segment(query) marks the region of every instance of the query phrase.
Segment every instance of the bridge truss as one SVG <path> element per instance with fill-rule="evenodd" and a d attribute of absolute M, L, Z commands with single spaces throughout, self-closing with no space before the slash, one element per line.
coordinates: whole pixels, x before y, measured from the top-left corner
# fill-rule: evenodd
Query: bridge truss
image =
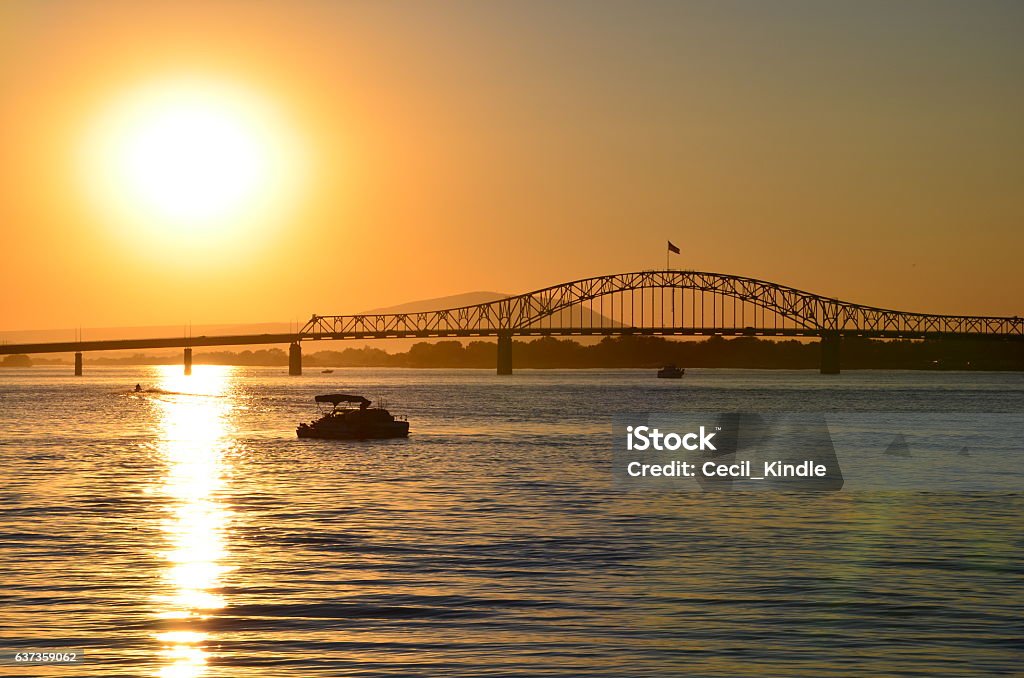
<path fill-rule="evenodd" d="M 299 333 L 300 340 L 363 338 L 524 335 L 645 334 L 740 334 L 794 336 L 852 336 L 886 338 L 1024 338 L 1024 318 L 927 314 L 893 310 L 852 303 L 753 278 L 704 272 L 667 270 L 633 272 L 582 279 L 486 303 L 428 312 L 321 316 L 315 314 Z"/>

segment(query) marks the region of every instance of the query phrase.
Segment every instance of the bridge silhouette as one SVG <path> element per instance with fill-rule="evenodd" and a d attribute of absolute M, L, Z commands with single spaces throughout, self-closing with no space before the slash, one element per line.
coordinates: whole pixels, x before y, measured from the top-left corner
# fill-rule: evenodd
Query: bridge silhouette
<path fill-rule="evenodd" d="M 0 354 L 75 352 L 75 374 L 82 374 L 82 353 L 88 351 L 183 347 L 185 372 L 191 373 L 193 347 L 271 344 L 289 344 L 289 374 L 302 374 L 301 343 L 305 341 L 408 338 L 497 337 L 497 374 L 512 374 L 513 336 L 669 335 L 707 336 L 819 337 L 822 374 L 839 374 L 842 339 L 848 337 L 895 339 L 976 339 L 1024 341 L 1024 318 L 929 314 L 892 310 L 848 302 L 753 278 L 705 272 L 674 270 L 653 270 L 586 278 L 484 303 L 427 312 L 314 316 L 297 332 L 289 333 L 13 344 L 0 345 Z"/>

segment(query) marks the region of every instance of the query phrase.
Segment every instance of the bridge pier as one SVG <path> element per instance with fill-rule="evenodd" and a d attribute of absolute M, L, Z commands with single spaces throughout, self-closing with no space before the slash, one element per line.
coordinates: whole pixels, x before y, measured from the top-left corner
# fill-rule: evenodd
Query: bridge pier
<path fill-rule="evenodd" d="M 821 353 L 820 374 L 840 374 L 840 366 L 841 336 L 835 332 L 829 332 L 822 335 L 820 343 L 821 345 Z"/>
<path fill-rule="evenodd" d="M 192 375 L 192 348 L 184 348 L 184 375 Z"/>
<path fill-rule="evenodd" d="M 83 356 L 82 352 L 75 352 L 74 372 L 75 376 L 83 376 Z"/>
<path fill-rule="evenodd" d="M 512 334 L 509 332 L 499 332 L 497 343 L 497 375 L 512 375 Z"/>
<path fill-rule="evenodd" d="M 296 376 L 302 376 L 302 366 L 301 347 L 299 342 L 296 341 L 290 344 L 289 353 L 289 375 Z"/>

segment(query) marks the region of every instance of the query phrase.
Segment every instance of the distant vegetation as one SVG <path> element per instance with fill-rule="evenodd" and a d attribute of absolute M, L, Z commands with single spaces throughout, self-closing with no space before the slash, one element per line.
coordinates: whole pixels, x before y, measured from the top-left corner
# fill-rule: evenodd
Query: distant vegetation
<path fill-rule="evenodd" d="M 0 367 L 31 367 L 33 363 L 31 358 L 27 355 L 16 354 L 14 355 L 5 355 L 1 361 L 0 359 Z"/>
<path fill-rule="evenodd" d="M 700 341 L 682 341 L 650 336 L 605 337 L 595 344 L 583 345 L 572 339 L 543 338 L 532 341 L 516 341 L 513 350 L 515 368 L 652 368 L 672 363 L 685 367 L 776 368 L 815 369 L 819 366 L 820 348 L 817 342 L 777 341 L 746 337 L 733 338 L 713 337 Z M 887 341 L 860 339 L 845 339 L 842 350 L 843 369 L 937 369 L 1024 370 L 1024 342 L 952 340 L 932 341 Z M 496 362 L 496 343 L 487 341 L 462 342 L 451 340 L 416 343 L 407 352 L 391 354 L 373 347 L 353 348 L 306 353 L 303 357 L 304 367 L 354 367 L 475 368 L 494 369 Z M 275 349 L 195 353 L 194 362 L 198 364 L 224 364 L 248 366 L 287 366 L 287 351 Z M 156 357 L 140 355 L 116 358 L 93 354 L 88 361 L 94 364 L 175 364 L 181 361 L 180 355 Z"/>

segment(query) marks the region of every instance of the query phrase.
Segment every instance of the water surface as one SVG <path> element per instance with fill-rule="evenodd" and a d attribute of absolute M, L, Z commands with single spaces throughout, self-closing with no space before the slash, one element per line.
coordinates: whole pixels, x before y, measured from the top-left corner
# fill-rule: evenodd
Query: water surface
<path fill-rule="evenodd" d="M 1022 658 L 1022 498 L 1017 492 L 845 491 L 833 494 L 623 492 L 610 478 L 610 423 L 615 413 L 684 411 L 1024 413 L 1024 378 L 1019 374 L 853 372 L 830 378 L 803 371 L 690 370 L 681 381 L 655 380 L 648 371 L 522 371 L 507 379 L 483 371 L 346 369 L 294 378 L 279 370 L 197 366 L 189 378 L 177 367 L 91 368 L 78 379 L 66 367 L 0 371 L 0 560 L 4 648 L 85 648 L 87 663 L 69 667 L 3 667 L 17 675 L 214 676 L 462 675 L 466 676 L 1003 675 L 1019 671 Z M 315 415 L 311 396 L 336 390 L 386 399 L 413 423 L 409 440 L 372 442 L 297 440 L 294 425 Z M 131 393 L 136 382 L 152 391 Z"/>

